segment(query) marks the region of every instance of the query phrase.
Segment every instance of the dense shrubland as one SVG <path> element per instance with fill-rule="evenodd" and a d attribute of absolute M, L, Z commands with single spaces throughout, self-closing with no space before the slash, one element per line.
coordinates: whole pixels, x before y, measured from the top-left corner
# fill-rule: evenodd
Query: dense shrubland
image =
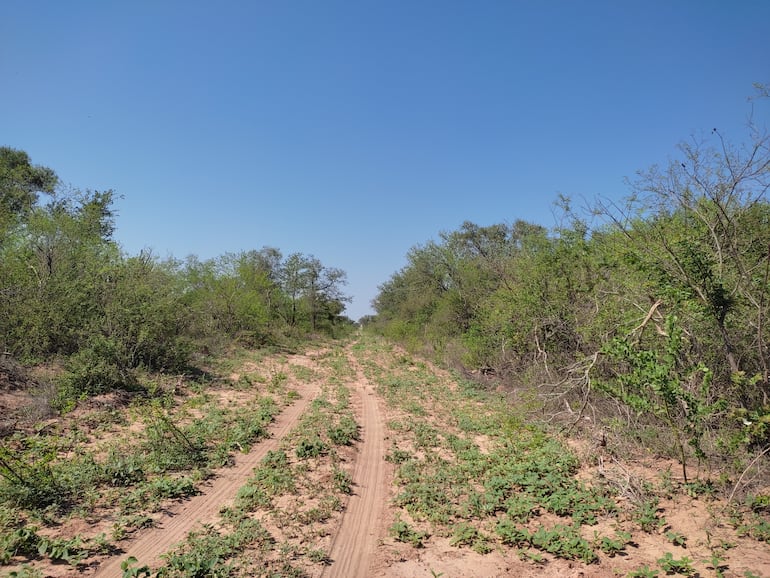
<path fill-rule="evenodd" d="M 715 129 L 703 139 L 682 144 L 668 166 L 641 171 L 622 204 L 599 199 L 588 211 L 576 211 L 564 197 L 557 204 L 562 223 L 551 229 L 521 220 L 483 227 L 469 222 L 409 251 L 407 265 L 381 285 L 368 326 L 393 339 L 455 367 L 493 375 L 506 384 L 535 388 L 550 418 L 568 428 L 588 422 L 619 443 L 634 440 L 643 447 L 679 460 L 686 481 L 693 464 L 741 469 L 770 446 L 770 326 L 770 203 L 766 197 L 770 179 L 770 137 L 752 122 L 744 145 L 734 147 Z"/>
<path fill-rule="evenodd" d="M 294 254 L 285 258 L 278 249 L 266 247 L 203 261 L 196 258 L 157 260 L 149 251 L 127 256 L 113 238 L 115 226 L 114 193 L 72 190 L 62 186 L 53 170 L 33 164 L 25 152 L 4 146 L 0 150 L 0 356 L 4 381 L 10 379 L 11 365 L 50 363 L 62 368 L 57 377 L 55 403 L 63 407 L 84 396 L 142 386 L 142 376 L 152 372 L 182 373 L 191 369 L 197 354 L 212 353 L 236 343 L 247 345 L 286 345 L 315 335 L 344 333 L 352 324 L 342 315 L 347 297 L 341 292 L 346 280 L 344 271 L 326 266 L 313 256 Z"/>

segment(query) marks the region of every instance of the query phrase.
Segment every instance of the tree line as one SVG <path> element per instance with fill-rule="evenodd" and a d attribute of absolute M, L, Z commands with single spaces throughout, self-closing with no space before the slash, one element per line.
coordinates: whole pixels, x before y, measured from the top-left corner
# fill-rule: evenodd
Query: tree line
<path fill-rule="evenodd" d="M 682 144 L 671 163 L 639 172 L 623 202 L 598 199 L 586 210 L 576 210 L 564 196 L 556 203 L 561 223 L 551 228 L 520 220 L 486 226 L 465 222 L 458 230 L 440 233 L 439 238 L 411 248 L 406 265 L 380 286 L 368 327 L 458 368 L 495 374 L 504 383 L 533 386 L 553 416 L 558 414 L 570 427 L 585 418 L 599 418 L 605 428 L 622 431 L 648 446 L 658 444 L 681 462 L 686 479 L 688 462 L 735 456 L 737 451 L 765 451 L 770 441 L 770 203 L 766 197 L 770 181 L 770 139 L 763 128 L 750 121 L 745 142 L 734 146 L 717 130 Z"/>
<path fill-rule="evenodd" d="M 213 259 L 156 259 L 149 250 L 127 256 L 115 240 L 115 192 L 71 189 L 62 185 L 53 169 L 33 164 L 27 152 L 8 147 L 0 148 L 0 358 L 30 364 L 56 360 L 64 365 L 61 394 L 65 400 L 136 385 L 141 371 L 185 372 L 196 353 L 217 351 L 234 342 L 249 346 L 285 344 L 322 335 L 339 335 L 350 329 L 352 322 L 344 316 L 346 272 L 323 264 L 315 256 L 297 253 L 286 256 L 273 247 L 226 254 Z"/>

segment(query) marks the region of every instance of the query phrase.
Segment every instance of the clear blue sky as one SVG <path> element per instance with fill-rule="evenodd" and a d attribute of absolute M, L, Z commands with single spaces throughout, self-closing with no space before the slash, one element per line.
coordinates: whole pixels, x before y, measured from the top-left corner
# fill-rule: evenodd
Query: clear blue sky
<path fill-rule="evenodd" d="M 468 220 L 484 225 L 521 219 L 553 226 L 552 204 L 560 192 L 576 199 L 627 195 L 624 177 L 674 156 L 679 141 L 717 126 L 730 138 L 741 141 L 753 82 L 770 82 L 770 0 L 505 1 L 487 0 L 256 0 L 252 1 L 140 0 L 2 0 L 0 14 L 0 144 L 28 151 L 34 163 L 52 167 L 64 182 L 82 189 L 113 189 L 119 194 L 116 238 L 129 255 L 150 247 L 158 257 L 196 255 L 203 259 L 264 246 L 311 255 L 348 273 L 349 315 L 355 319 L 367 313 L 378 286 L 404 265 L 407 251 Z"/>

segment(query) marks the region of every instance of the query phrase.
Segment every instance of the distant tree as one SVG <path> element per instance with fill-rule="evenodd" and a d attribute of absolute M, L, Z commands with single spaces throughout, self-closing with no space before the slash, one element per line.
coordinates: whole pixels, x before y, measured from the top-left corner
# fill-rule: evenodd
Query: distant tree
<path fill-rule="evenodd" d="M 264 311 L 265 322 L 269 327 L 279 316 L 279 311 L 283 301 L 280 288 L 280 281 L 282 254 L 278 249 L 271 247 L 264 247 L 259 251 L 251 250 L 241 254 L 237 260 L 237 275 L 243 284 L 245 290 L 250 293 L 253 299 L 258 299 Z"/>
<path fill-rule="evenodd" d="M 308 278 L 307 261 L 306 257 L 299 253 L 293 253 L 286 258 L 281 268 L 280 279 L 282 288 L 287 297 L 287 305 L 284 317 L 287 323 L 291 327 L 296 327 L 299 321 L 302 313 L 302 309 L 301 305 L 305 290 L 308 285 Z"/>
<path fill-rule="evenodd" d="M 350 300 L 343 292 L 343 287 L 347 282 L 347 276 L 345 272 L 338 268 L 324 266 L 317 258 L 311 256 L 307 260 L 307 285 L 305 293 L 309 311 L 312 331 L 316 331 L 322 321 L 333 324 L 337 318 L 341 316 L 345 308 L 345 302 Z"/>
<path fill-rule="evenodd" d="M 376 315 L 371 314 L 367 314 L 358 319 L 357 323 L 362 327 L 367 327 L 376 323 L 377 319 Z"/>
<path fill-rule="evenodd" d="M 332 324 L 344 310 L 344 303 L 350 300 L 343 292 L 343 286 L 347 283 L 346 273 L 340 269 L 325 266 L 315 257 L 294 253 L 283 262 L 280 278 L 282 287 L 287 297 L 287 309 L 285 317 L 290 327 L 298 327 L 302 321 L 307 322 L 309 331 L 316 331 L 324 320 Z"/>
<path fill-rule="evenodd" d="M 392 337 L 409 342 L 423 341 L 434 354 L 448 355 L 447 362 L 498 369 L 517 367 L 553 355 L 569 358 L 580 341 L 577 329 L 577 312 L 582 303 L 578 293 L 586 293 L 586 280 L 592 277 L 580 269 L 586 267 L 585 231 L 565 231 L 552 236 L 545 227 L 518 220 L 511 225 L 499 224 L 483 227 L 466 221 L 458 231 L 441 233 L 439 242 L 433 242 L 411 249 L 407 256 L 407 265 L 382 286 L 373 304 L 377 313 L 377 325 Z"/>
<path fill-rule="evenodd" d="M 277 249 L 265 248 L 259 251 L 249 251 L 238 253 L 229 253 L 201 263 L 196 257 L 189 257 L 182 268 L 181 275 L 186 286 L 184 300 L 196 313 L 194 330 L 200 338 L 206 341 L 216 340 L 217 336 L 225 336 L 230 339 L 237 339 L 244 343 L 258 345 L 269 340 L 272 327 L 284 302 L 278 280 L 281 255 Z"/>

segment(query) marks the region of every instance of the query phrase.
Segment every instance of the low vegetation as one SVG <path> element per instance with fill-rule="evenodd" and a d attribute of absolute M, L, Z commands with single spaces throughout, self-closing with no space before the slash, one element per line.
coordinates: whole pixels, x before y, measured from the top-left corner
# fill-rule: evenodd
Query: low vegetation
<path fill-rule="evenodd" d="M 222 510 L 219 524 L 194 531 L 182 546 L 166 554 L 163 567 L 149 568 L 139 560 L 125 559 L 124 576 L 252 576 L 306 576 L 308 569 L 328 564 L 328 527 L 339 518 L 345 499 L 353 491 L 351 469 L 359 428 L 350 405 L 350 369 L 342 348 L 327 349 L 316 361 L 320 371 L 291 363 L 283 354 L 259 354 L 240 360 L 249 370 L 228 379 L 213 377 L 230 368 L 227 362 L 213 369 L 205 381 L 183 381 L 160 397 L 134 396 L 129 403 L 108 409 L 79 408 L 58 419 L 50 430 L 35 434 L 19 431 L 4 440 L 0 486 L 0 564 L 15 567 L 12 575 L 32 575 L 47 563 L 61 562 L 83 569 L 98 556 L 115 555 L 121 542 L 139 530 L 153 526 L 158 514 L 172 503 L 196 495 L 214 470 L 228 466 L 236 453 L 244 452 L 265 436 L 269 424 L 284 405 L 294 403 L 298 395 L 292 383 L 318 381 L 320 394 L 311 401 L 297 428 L 281 442 L 280 450 L 269 452 L 237 494 L 234 504 Z M 87 520 L 90 534 L 64 538 L 68 526 Z"/>
<path fill-rule="evenodd" d="M 312 366 L 280 353 L 240 358 L 237 373 L 228 362 L 209 374 L 209 381 L 179 384 L 160 401 L 138 396 L 121 407 L 78 409 L 57 420 L 56 428 L 24 438 L 19 432 L 12 438 L 20 451 L 11 457 L 37 471 L 38 488 L 49 500 L 26 502 L 13 497 L 18 489 L 5 482 L 0 518 L 0 563 L 19 575 L 34 576 L 56 561 L 83 570 L 95 560 L 116 554 L 123 540 L 153 525 L 160 511 L 199 492 L 212 472 L 259 440 L 275 413 L 298 398 L 296 383 L 313 384 L 314 395 L 295 428 L 259 463 L 215 522 L 197 528 L 157 566 L 125 557 L 123 576 L 312 576 L 330 563 L 331 541 L 355 484 L 352 476 L 360 430 L 351 403 L 350 384 L 357 380 L 348 355 L 352 355 L 385 402 L 390 444 L 385 457 L 395 470 L 383 548 L 395 549 L 395 559 L 412 557 L 411 551 L 451 547 L 481 556 L 498 555 L 545 567 L 559 561 L 612 569 L 620 575 L 641 576 L 758 572 L 743 557 L 770 538 L 767 498 L 756 494 L 751 501 L 724 500 L 714 485 L 677 480 L 670 469 L 654 471 L 613 460 L 609 447 L 573 445 L 533 415 L 534 404 L 511 404 L 512 395 L 443 371 L 373 336 L 362 335 L 344 348 L 335 344 L 302 357 L 313 360 Z M 700 516 L 698 525 L 679 515 L 685 505 Z M 20 449 L 33 442 L 46 452 L 25 454 Z M 88 532 L 68 533 L 70 527 L 88 528 Z M 227 380 L 211 377 L 224 370 Z"/>

